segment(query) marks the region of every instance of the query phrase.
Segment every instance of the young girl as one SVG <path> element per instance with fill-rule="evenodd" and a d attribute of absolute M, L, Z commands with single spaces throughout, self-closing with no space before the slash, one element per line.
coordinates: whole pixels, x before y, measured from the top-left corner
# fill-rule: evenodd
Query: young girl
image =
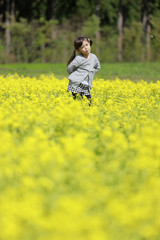
<path fill-rule="evenodd" d="M 76 95 L 79 94 L 83 97 L 84 94 L 89 100 L 91 105 L 91 96 L 90 91 L 92 87 L 92 83 L 95 73 L 100 70 L 100 64 L 98 59 L 95 55 L 91 53 L 91 50 L 92 40 L 84 36 L 82 36 L 74 40 L 74 45 L 75 49 L 73 53 L 68 62 L 67 70 L 69 74 L 68 78 L 69 80 L 69 84 L 67 90 L 68 91 L 72 92 L 73 98 L 76 99 Z M 76 53 L 77 51 L 78 55 L 76 57 Z"/>

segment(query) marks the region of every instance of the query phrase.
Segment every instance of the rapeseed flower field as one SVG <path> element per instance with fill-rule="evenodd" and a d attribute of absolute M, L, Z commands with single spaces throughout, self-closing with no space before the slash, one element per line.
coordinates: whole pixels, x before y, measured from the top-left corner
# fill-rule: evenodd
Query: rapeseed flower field
<path fill-rule="evenodd" d="M 54 75 L 42 75 L 38 77 L 26 77 L 15 74 L 5 77 L 0 75 L 0 230 L 0 240 L 120 240 L 160 240 L 160 125 L 160 82 L 148 83 L 142 80 L 136 83 L 129 80 L 123 80 L 95 79 L 92 91 L 92 105 L 88 107 L 88 100 L 84 98 L 73 100 L 71 94 L 66 92 L 68 79 L 57 80 Z"/>

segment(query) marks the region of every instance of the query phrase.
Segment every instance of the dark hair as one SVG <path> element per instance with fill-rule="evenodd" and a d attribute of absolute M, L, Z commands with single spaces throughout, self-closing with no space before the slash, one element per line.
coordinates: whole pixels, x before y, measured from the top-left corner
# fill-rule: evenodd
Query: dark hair
<path fill-rule="evenodd" d="M 86 40 L 90 43 L 90 47 L 91 46 L 93 42 L 92 41 L 91 39 L 85 36 L 82 36 L 78 37 L 78 38 L 74 40 L 74 45 L 75 49 L 72 54 L 67 64 L 67 66 L 72 62 L 76 55 L 76 50 L 80 48 L 82 45 L 84 40 Z"/>

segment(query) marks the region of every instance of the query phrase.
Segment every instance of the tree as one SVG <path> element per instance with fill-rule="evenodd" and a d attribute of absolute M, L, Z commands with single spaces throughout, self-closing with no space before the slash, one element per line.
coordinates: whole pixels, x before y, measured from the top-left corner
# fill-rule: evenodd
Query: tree
<path fill-rule="evenodd" d="M 97 28 L 96 35 L 95 33 L 96 45 L 96 53 L 99 57 L 100 53 L 100 47 L 99 49 L 100 40 L 100 5 L 98 0 L 95 1 L 96 8 L 95 11 L 96 9 L 95 14 L 96 12 L 96 17 L 98 18 L 98 22 L 99 26 Z"/>
<path fill-rule="evenodd" d="M 5 17 L 6 21 L 5 19 L 6 23 L 5 29 L 6 45 L 6 56 L 8 59 L 10 52 L 11 37 L 10 28 L 10 0 L 6 0 L 6 13 Z"/>
<path fill-rule="evenodd" d="M 130 25 L 129 27 L 124 27 L 123 45 L 123 60 L 129 62 L 133 62 L 140 61 L 142 55 L 144 50 L 141 39 L 142 39 L 142 35 L 143 33 L 142 29 L 141 22 L 137 21 L 133 21 Z"/>
<path fill-rule="evenodd" d="M 148 62 L 149 61 L 151 57 L 150 52 L 150 39 L 151 27 L 150 20 L 151 8 L 151 4 L 150 0 L 143 0 L 142 4 L 142 8 L 143 16 L 142 25 L 144 33 L 144 38 L 143 36 L 144 42 L 144 43 L 146 46 L 145 58 Z"/>
<path fill-rule="evenodd" d="M 151 16 L 150 20 L 152 28 L 151 33 L 151 38 L 152 54 L 152 59 L 150 60 L 160 61 L 160 23 L 159 25 L 160 19 L 160 11 L 157 11 L 156 15 L 152 16 Z"/>
<path fill-rule="evenodd" d="M 145 57 L 144 57 L 146 61 L 150 61 L 151 59 L 151 30 L 152 32 L 151 25 L 151 20 L 152 16 L 154 16 L 157 11 L 160 7 L 160 3 L 159 0 L 142 0 L 142 19 L 143 17 L 142 24 L 144 34 L 143 38 L 143 42 L 145 45 L 146 46 Z"/>
<path fill-rule="evenodd" d="M 118 40 L 117 44 L 118 52 L 118 61 L 121 62 L 122 62 L 123 57 L 122 56 L 123 37 L 123 15 L 122 4 L 122 0 L 119 0 L 118 15 L 117 27 L 118 29 Z"/>
<path fill-rule="evenodd" d="M 4 14 L 4 0 L 0 0 L 0 25 L 1 25 L 3 20 Z"/>
<path fill-rule="evenodd" d="M 57 0 L 0 0 L 0 34 L 1 44 L 0 42 L 1 55 L 7 56 L 10 59 L 17 61 L 57 61 L 62 62 L 66 61 L 73 47 L 71 43 L 76 36 L 83 34 L 89 35 L 95 43 L 93 49 L 102 61 L 117 61 L 129 60 L 148 61 L 158 59 L 158 28 L 155 24 L 155 20 L 156 13 L 160 8 L 160 0 L 65 0 L 61 1 Z M 56 21 L 52 26 L 50 20 Z M 151 39 L 152 31 L 155 36 Z M 143 31 L 143 36 L 140 35 Z M 4 55 L 4 48 L 6 51 Z M 133 50 L 133 45 L 135 50 Z"/>

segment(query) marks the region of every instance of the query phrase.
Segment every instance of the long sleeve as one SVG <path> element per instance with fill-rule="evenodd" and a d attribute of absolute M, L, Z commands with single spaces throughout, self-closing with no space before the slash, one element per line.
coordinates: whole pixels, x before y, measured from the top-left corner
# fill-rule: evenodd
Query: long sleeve
<path fill-rule="evenodd" d="M 91 53 L 91 57 L 88 59 L 87 59 L 83 56 L 81 54 L 77 55 L 75 59 L 68 65 L 67 70 L 69 74 L 68 78 L 73 87 L 80 85 L 79 84 L 83 82 L 83 80 L 87 78 L 88 75 L 89 85 L 91 89 L 92 87 L 92 83 L 94 76 L 94 74 L 100 70 L 100 64 L 98 59 L 95 55 Z"/>
<path fill-rule="evenodd" d="M 77 59 L 76 57 L 67 67 L 67 72 L 70 74 L 73 72 L 79 67 L 80 63 Z"/>
<path fill-rule="evenodd" d="M 96 63 L 94 67 L 95 69 L 95 73 L 99 71 L 101 68 L 100 63 L 97 57 L 96 58 Z"/>

